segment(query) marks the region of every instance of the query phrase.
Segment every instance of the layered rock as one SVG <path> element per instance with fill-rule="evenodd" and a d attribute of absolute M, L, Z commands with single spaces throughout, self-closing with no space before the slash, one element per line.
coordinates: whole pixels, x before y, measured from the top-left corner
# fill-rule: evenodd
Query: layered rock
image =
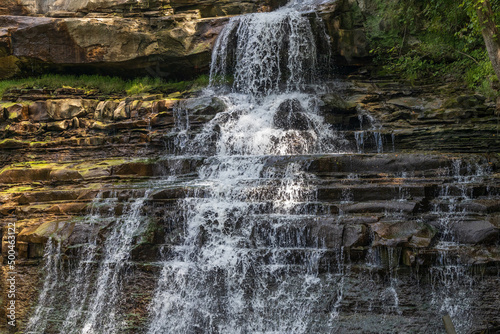
<path fill-rule="evenodd" d="M 337 323 L 350 332 L 361 330 L 352 323 L 352 318 L 358 319 L 359 327 L 382 315 L 390 318 L 401 312 L 412 322 L 405 325 L 409 332 L 435 332 L 439 330 L 438 314 L 432 322 L 422 320 L 426 312 L 427 294 L 415 290 L 417 286 L 430 289 L 437 278 L 433 268 L 446 255 L 447 261 L 460 261 L 465 271 L 479 272 L 473 295 L 484 302 L 473 310 L 479 319 L 498 319 L 497 308 L 498 298 L 489 294 L 498 281 L 500 210 L 498 196 L 500 192 L 498 142 L 490 125 L 495 116 L 493 104 L 458 87 L 410 86 L 359 75 L 347 80 L 345 89 L 322 97 L 322 113 L 346 138 L 355 153 L 318 156 L 268 157 L 265 166 L 279 170 L 291 162 L 301 163 L 315 194 L 314 199 L 304 204 L 305 215 L 285 225 L 273 224 L 274 217 L 253 217 L 246 223 L 255 225 L 254 232 L 243 246 L 258 253 L 278 239 L 282 248 L 294 248 L 282 256 L 288 264 L 305 265 L 303 252 L 320 249 L 322 257 L 318 271 L 321 275 L 344 265 L 350 270 L 343 273 L 350 292 L 341 303 L 342 314 Z M 3 259 L 8 253 L 7 232 L 9 223 L 16 223 L 19 284 L 19 327 L 25 324 L 43 282 L 41 272 L 45 246 L 49 239 L 60 242 L 63 262 L 72 263 L 81 257 L 82 248 L 96 234 L 101 242 L 135 199 L 143 197 L 147 188 L 174 174 L 181 180 L 193 180 L 205 157 L 160 158 L 180 150 L 179 131 L 184 131 L 186 141 L 199 132 L 200 127 L 226 107 L 220 99 L 179 93 L 104 97 L 80 90 L 64 88 L 57 90 L 11 90 L 5 96 L 10 101 L 0 104 L 0 201 Z M 147 325 L 148 305 L 159 270 L 153 263 L 182 241 L 182 219 L 171 220 L 178 212 L 177 201 L 186 196 L 204 196 L 204 188 L 185 187 L 181 183 L 150 192 L 142 210 L 150 216 L 141 234 L 135 237 L 130 257 L 130 274 L 124 281 L 124 294 L 119 307 L 129 325 L 128 334 L 144 331 Z M 292 99 L 280 108 L 280 126 L 301 129 L 300 110 Z M 387 284 L 396 275 L 401 283 L 398 308 L 372 307 L 372 303 L 391 306 Z M 276 184 L 259 186 L 259 200 L 265 202 L 272 198 Z M 90 212 L 99 213 L 100 221 L 90 224 L 84 218 Z M 48 333 L 56 332 L 60 322 L 51 320 Z M 363 146 L 359 140 L 359 133 L 364 133 Z M 321 307 L 332 308 L 326 299 Z M 378 300 L 380 295 L 388 300 L 385 304 Z M 202 232 L 198 242 L 204 242 Z"/>
<path fill-rule="evenodd" d="M 0 14 L 10 14 L 0 17 L 0 79 L 24 75 L 33 75 L 50 72 L 93 73 L 124 76 L 152 76 L 168 78 L 188 78 L 201 73 L 207 73 L 214 41 L 230 16 L 274 9 L 284 3 L 279 1 L 152 1 L 87 1 L 40 1 L 24 0 L 18 3 L 8 2 Z M 366 63 L 369 58 L 367 42 L 360 19 L 356 14 L 356 4 L 346 0 L 332 3 L 317 9 L 324 22 L 318 22 L 316 14 L 311 16 L 319 40 L 323 41 L 319 48 L 320 53 L 334 55 L 339 63 L 354 65 Z M 328 43 L 326 33 L 332 42 Z"/>
<path fill-rule="evenodd" d="M 42 73 L 48 70 L 64 72 L 68 70 L 89 73 L 103 72 L 109 75 L 149 75 L 165 77 L 187 77 L 207 71 L 212 44 L 225 23 L 226 19 L 201 19 L 197 13 L 178 16 L 170 16 L 153 19 L 109 18 L 81 18 L 61 19 L 38 17 L 6 16 L 0 17 L 0 24 L 6 29 L 1 31 L 0 41 L 5 41 L 1 46 L 3 56 L 1 73 L 4 78 L 25 72 L 27 67 L 34 66 L 35 73 Z"/>

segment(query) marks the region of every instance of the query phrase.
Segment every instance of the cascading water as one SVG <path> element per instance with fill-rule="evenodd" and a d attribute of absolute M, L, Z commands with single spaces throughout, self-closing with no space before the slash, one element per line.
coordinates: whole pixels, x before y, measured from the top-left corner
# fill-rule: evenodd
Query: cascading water
<path fill-rule="evenodd" d="M 54 295 L 53 293 L 60 278 L 62 272 L 61 267 L 61 243 L 54 241 L 51 237 L 48 241 L 45 248 L 44 257 L 46 260 L 44 268 L 45 274 L 45 280 L 39 298 L 38 304 L 26 327 L 26 333 L 43 333 L 47 326 L 47 321 L 53 309 Z"/>
<path fill-rule="evenodd" d="M 274 12 L 241 16 L 231 19 L 219 38 L 213 54 L 211 84 L 217 90 L 218 81 L 234 75 L 233 93 L 221 97 L 228 108 L 217 115 L 187 147 L 187 154 L 208 153 L 207 144 L 215 136 L 215 155 L 206 159 L 205 164 L 198 170 L 199 178 L 189 186 L 204 188 L 204 192 L 179 201 L 185 231 L 182 243 L 173 246 L 165 260 L 154 300 L 151 306 L 152 316 L 149 333 L 301 333 L 326 330 L 329 322 L 314 316 L 326 295 L 334 304 L 337 297 L 336 279 L 325 280 L 318 277 L 320 261 L 325 250 L 321 238 L 312 241 L 308 235 L 310 227 L 304 223 L 308 210 L 305 204 L 314 199 L 314 192 L 308 186 L 308 177 L 302 164 L 284 161 L 283 168 L 269 167 L 267 162 L 275 156 L 300 155 L 339 151 L 337 136 L 324 122 L 318 111 L 318 101 L 314 96 L 299 92 L 314 82 L 317 58 L 313 32 L 308 19 L 291 6 Z"/>
<path fill-rule="evenodd" d="M 108 221 L 114 223 L 103 245 L 98 246 L 98 235 L 93 235 L 80 249 L 80 259 L 74 269 L 66 274 L 61 268 L 61 259 L 60 242 L 56 246 L 54 241 L 48 240 L 45 255 L 46 260 L 45 269 L 46 273 L 45 280 L 38 305 L 27 326 L 26 333 L 40 334 L 45 333 L 48 326 L 48 320 L 63 323 L 57 332 L 61 334 L 80 333 L 117 333 L 120 327 L 116 306 L 120 291 L 121 281 L 127 266 L 133 239 L 143 226 L 143 219 L 141 212 L 144 202 L 148 197 L 149 191 L 145 191 L 144 196 L 124 204 L 123 213 L 117 221 L 112 212 L 100 213 L 100 207 L 114 208 L 117 204 L 111 195 L 107 200 L 97 196 L 92 205 L 92 211 L 82 223 L 92 226 Z M 60 308 L 66 301 L 64 291 L 67 284 L 72 288 L 68 292 L 70 304 Z M 53 326 L 49 332 L 56 332 Z"/>
<path fill-rule="evenodd" d="M 283 91 L 299 91 L 304 89 L 306 84 L 312 83 L 316 73 L 316 51 L 315 38 L 309 20 L 293 8 L 286 8 L 270 13 L 254 14 L 233 18 L 227 25 L 219 38 L 214 50 L 211 68 L 211 84 L 230 75 L 234 76 L 233 88 L 237 91 L 255 97 Z"/>

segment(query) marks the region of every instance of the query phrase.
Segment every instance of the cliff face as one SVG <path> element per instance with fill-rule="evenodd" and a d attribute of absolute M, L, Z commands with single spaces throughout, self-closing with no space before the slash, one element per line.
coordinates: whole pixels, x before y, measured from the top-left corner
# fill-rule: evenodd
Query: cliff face
<path fill-rule="evenodd" d="M 500 256 L 498 245 L 500 221 L 498 140 L 495 125 L 495 106 L 476 95 L 464 95 L 460 87 L 435 85 L 407 86 L 396 82 L 369 79 L 365 74 L 346 78 L 334 94 L 323 94 L 322 112 L 327 120 L 345 136 L 347 151 L 358 153 L 333 156 L 310 156 L 296 159 L 308 161 L 306 171 L 314 176 L 316 212 L 329 212 L 331 219 L 308 217 L 280 232 L 261 224 L 251 242 L 260 243 L 266 235 L 300 233 L 311 247 L 321 241 L 326 249 L 319 272 L 327 272 L 341 263 L 351 263 L 352 269 L 344 274 L 351 294 L 342 301 L 338 325 L 348 331 L 358 331 L 349 319 L 355 317 L 365 325 L 381 314 L 402 314 L 413 322 L 405 326 L 410 331 L 439 331 L 440 321 L 438 314 L 431 322 L 422 323 L 428 292 L 436 287 L 439 272 L 428 271 L 441 258 L 443 250 L 437 246 L 445 227 L 462 245 L 446 254 L 447 259 L 458 259 L 467 269 L 480 272 L 470 293 L 483 301 L 473 309 L 475 329 L 481 326 L 481 319 L 496 320 L 498 300 L 487 292 L 495 287 Z M 47 261 L 47 241 L 51 238 L 61 243 L 61 261 L 70 266 L 84 255 L 84 246 L 94 235 L 104 240 L 135 199 L 145 196 L 149 182 L 158 182 L 172 175 L 187 179 L 193 178 L 204 161 L 203 157 L 174 159 L 160 158 L 179 151 L 179 131 L 188 130 L 188 136 L 193 136 L 226 105 L 217 98 L 176 94 L 104 98 L 73 89 L 62 89 L 55 91 L 33 90 L 12 90 L 5 97 L 11 100 L 1 104 L 0 123 L 1 134 L 0 211 L 3 235 L 2 255 L 5 260 L 8 254 L 8 223 L 16 223 L 18 274 L 18 328 L 22 328 L 31 314 L 47 273 L 41 269 Z M 133 238 L 129 270 L 123 285 L 123 296 L 118 307 L 129 325 L 125 332 L 140 333 L 148 326 L 149 306 L 159 272 L 154 263 L 160 259 L 167 239 L 168 247 L 177 246 L 183 227 L 175 225 L 176 201 L 203 191 L 179 186 L 151 192 L 142 210 L 149 217 L 144 223 L 144 230 Z M 374 310 L 370 304 L 385 294 L 384 282 L 398 273 L 399 307 L 391 312 L 392 302 Z M 48 325 L 46 333 L 59 333 L 58 317 L 63 315 L 55 312 Z M 279 169 L 288 157 L 270 158 L 266 165 Z M 89 223 L 85 217 L 91 212 L 100 214 L 102 221 Z M 375 279 L 371 288 L 363 283 L 363 274 Z M 55 302 L 60 306 L 70 302 L 62 293 Z M 381 267 L 372 267 L 375 253 Z M 70 275 L 78 269 L 69 267 L 63 271 Z M 301 256 L 289 260 L 299 265 Z M 459 221 L 446 220 L 459 214 Z M 2 266 L 3 276 L 7 275 L 7 266 Z M 457 287 L 469 282 L 457 280 Z M 328 308 L 331 301 L 325 300 L 323 307 Z M 421 290 L 413 290 L 417 280 Z M 96 204 L 99 199 L 110 204 Z"/>
<path fill-rule="evenodd" d="M 0 10 L 0 27 L 0 78 L 33 75 L 50 72 L 95 73 L 126 76 L 155 76 L 167 78 L 187 78 L 208 71 L 213 43 L 230 16 L 240 14 L 271 10 L 282 4 L 278 1 L 79 1 L 26 1 L 8 2 Z M 356 64 L 368 55 L 366 40 L 362 29 L 353 17 L 352 6 L 345 0 L 322 8 L 321 15 L 327 23 L 326 32 L 332 36 L 332 52 L 347 63 Z"/>

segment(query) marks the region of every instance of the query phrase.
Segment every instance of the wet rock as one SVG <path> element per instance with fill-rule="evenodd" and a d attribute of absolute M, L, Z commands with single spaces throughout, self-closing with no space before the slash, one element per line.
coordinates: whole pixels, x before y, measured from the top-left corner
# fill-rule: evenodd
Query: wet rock
<path fill-rule="evenodd" d="M 190 114 L 197 115 L 214 115 L 225 110 L 227 107 L 224 102 L 220 99 L 216 97 L 201 97 L 199 98 L 190 98 L 183 101 L 179 104 L 179 108 L 185 110 L 189 110 Z"/>
<path fill-rule="evenodd" d="M 333 222 L 324 221 L 320 221 L 312 227 L 310 237 L 316 247 L 336 248 L 340 248 L 343 244 L 342 240 L 344 228 L 344 226 Z"/>
<path fill-rule="evenodd" d="M 421 248 L 429 246 L 433 238 L 436 234 L 436 230 L 428 224 L 414 221 L 406 221 L 386 222 L 382 221 L 371 225 L 370 226 L 374 236 L 372 246 L 384 246 L 393 247 L 405 245 L 415 248 Z"/>
<path fill-rule="evenodd" d="M 452 229 L 456 236 L 458 241 L 462 243 L 475 244 L 494 243 L 498 241 L 499 237 L 499 232 L 500 230 L 488 221 L 465 221 L 461 222 L 453 223 Z"/>
<path fill-rule="evenodd" d="M 343 247 L 351 247 L 366 246 L 369 242 L 369 237 L 368 230 L 365 225 L 355 224 L 357 225 L 345 225 L 343 233 Z"/>
<path fill-rule="evenodd" d="M 276 127 L 286 130 L 308 130 L 310 127 L 310 123 L 307 117 L 304 112 L 305 112 L 298 100 L 294 99 L 288 100 L 280 104 L 273 118 L 273 122 Z"/>
<path fill-rule="evenodd" d="M 347 213 L 367 213 L 390 212 L 403 212 L 408 213 L 414 211 L 416 206 L 416 202 L 412 202 L 382 201 L 378 201 L 376 202 L 369 202 L 359 203 L 343 206 L 342 210 Z"/>

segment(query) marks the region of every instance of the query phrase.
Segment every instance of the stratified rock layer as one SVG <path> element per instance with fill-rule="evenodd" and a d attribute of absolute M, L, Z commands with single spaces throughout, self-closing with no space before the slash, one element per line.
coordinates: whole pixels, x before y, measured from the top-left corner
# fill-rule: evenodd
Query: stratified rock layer
<path fill-rule="evenodd" d="M 228 16 L 271 10 L 283 4 L 279 1 L 118 1 L 41 1 L 23 0 L 18 2 L 8 1 L 0 11 L 0 48 L 0 79 L 46 73 L 94 73 L 124 76 L 151 76 L 167 78 L 189 78 L 201 73 L 207 73 L 214 41 L 228 20 Z M 346 0 L 332 3 L 318 9 L 324 23 L 319 23 L 316 14 L 310 14 L 310 20 L 317 22 L 315 32 L 319 39 L 325 39 L 325 34 L 330 35 L 331 44 L 322 46 L 319 51 L 324 55 L 332 53 L 342 63 L 352 65 L 363 64 L 369 58 L 367 42 L 358 17 L 354 15 L 356 5 Z"/>
<path fill-rule="evenodd" d="M 500 207 L 499 144 L 494 125 L 494 104 L 454 86 L 406 86 L 400 83 L 369 79 L 363 76 L 351 76 L 335 94 L 323 94 L 322 112 L 327 120 L 344 135 L 353 154 L 268 157 L 264 166 L 278 169 L 292 162 L 307 162 L 303 171 L 312 176 L 309 182 L 315 188 L 315 200 L 304 204 L 304 212 L 315 212 L 275 229 L 272 219 L 255 218 L 256 229 L 247 247 L 267 247 L 276 239 L 286 245 L 300 239 L 310 248 L 320 247 L 324 250 L 318 271 L 322 275 L 343 264 L 350 270 L 344 272 L 346 294 L 340 305 L 339 332 L 370 332 L 370 323 L 383 316 L 387 331 L 404 318 L 404 330 L 417 333 L 440 332 L 441 321 L 438 313 L 429 320 L 427 307 L 433 286 L 441 273 L 430 269 L 445 257 L 450 261 L 460 261 L 464 269 L 462 275 L 471 275 L 476 282 L 468 295 L 481 303 L 472 309 L 474 328 L 481 328 L 483 320 L 498 321 L 498 295 L 490 294 L 498 287 Z M 187 139 L 199 132 L 200 127 L 225 108 L 223 101 L 217 98 L 181 94 L 101 97 L 78 90 L 65 88 L 57 90 L 11 90 L 5 96 L 10 100 L 0 104 L 0 212 L 2 228 L 2 254 L 4 262 L 8 251 L 7 234 L 9 223 L 16 223 L 19 285 L 18 304 L 19 328 L 24 325 L 40 290 L 44 248 L 49 237 L 62 242 L 63 258 L 74 261 L 81 256 L 80 251 L 92 235 L 106 234 L 133 199 L 143 197 L 150 181 L 158 182 L 174 174 L 182 180 L 193 180 L 205 157 L 175 158 L 168 155 L 179 151 L 178 133 L 183 130 Z M 124 282 L 124 295 L 118 306 L 130 326 L 124 333 L 142 333 L 147 326 L 149 301 L 153 294 L 159 268 L 154 265 L 166 251 L 182 241 L 182 219 L 175 220 L 177 200 L 189 196 L 203 196 L 204 188 L 170 186 L 150 193 L 143 209 L 149 215 L 148 226 L 132 247 L 130 273 Z M 286 121 L 291 128 L 300 127 L 300 121 L 289 116 L 298 111 L 292 99 L 282 110 L 277 123 Z M 96 208 L 106 219 L 92 225 L 81 219 L 92 209 L 94 199 L 99 196 L 105 203 Z M 286 256 L 288 263 L 305 265 L 298 248 Z M 395 305 L 388 284 L 397 275 L 399 304 Z M 260 188 L 259 200 L 272 199 L 273 186 Z M 58 333 L 60 322 L 56 313 L 46 332 Z M 334 306 L 326 299 L 320 306 L 327 310 Z M 8 267 L 2 266 L 4 276 Z"/>

